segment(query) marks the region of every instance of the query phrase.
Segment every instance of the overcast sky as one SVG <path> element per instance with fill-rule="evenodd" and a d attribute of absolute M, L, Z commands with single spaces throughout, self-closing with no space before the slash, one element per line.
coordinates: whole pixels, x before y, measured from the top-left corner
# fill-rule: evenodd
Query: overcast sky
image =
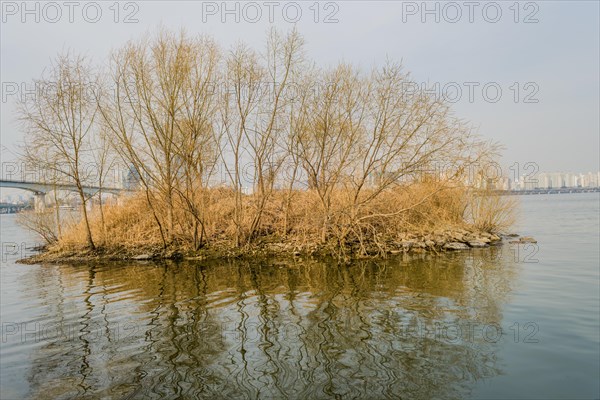
<path fill-rule="evenodd" d="M 177 30 L 184 27 L 189 33 L 209 34 L 226 47 L 242 39 L 260 49 L 271 23 L 287 31 L 296 25 L 307 41 L 307 53 L 319 64 L 328 65 L 342 60 L 367 68 L 382 64 L 386 58 L 401 60 L 414 79 L 451 98 L 457 115 L 471 121 L 482 136 L 501 142 L 505 147 L 503 162 L 505 166 L 535 162 L 541 171 L 587 172 L 599 170 L 600 103 L 599 54 L 599 2 L 548 1 L 526 2 L 409 2 L 405 1 L 267 2 L 195 2 L 189 1 L 83 2 L 27 3 L 2 1 L 1 50 L 1 75 L 2 87 L 1 140 L 3 161 L 12 160 L 15 147 L 24 139 L 14 117 L 15 101 L 58 53 L 67 49 L 83 53 L 102 63 L 109 51 L 162 25 Z"/>

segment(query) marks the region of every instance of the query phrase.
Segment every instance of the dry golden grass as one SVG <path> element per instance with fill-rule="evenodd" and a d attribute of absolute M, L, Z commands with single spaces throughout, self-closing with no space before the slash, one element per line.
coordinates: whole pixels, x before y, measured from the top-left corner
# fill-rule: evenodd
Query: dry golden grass
<path fill-rule="evenodd" d="M 258 234 L 254 238 L 249 238 L 252 219 L 257 208 L 256 199 L 253 195 L 243 196 L 241 231 L 245 238 L 244 249 L 275 242 L 285 246 L 291 251 L 320 248 L 337 255 L 353 252 L 358 254 L 385 253 L 389 243 L 400 240 L 407 234 L 419 235 L 455 229 L 470 229 L 488 232 L 497 232 L 508 227 L 514 218 L 514 201 L 509 197 L 472 192 L 461 186 L 432 181 L 391 188 L 383 191 L 369 201 L 361 202 L 373 194 L 366 190 L 356 203 L 351 192 L 340 189 L 334 192 L 328 218 L 317 193 L 312 190 L 274 191 L 264 209 Z M 98 207 L 91 214 L 92 233 L 100 247 L 110 252 L 137 252 L 164 247 L 160 231 L 144 192 L 121 199 L 121 203 L 104 206 L 104 226 Z M 216 188 L 197 193 L 201 220 L 204 224 L 203 248 L 234 248 L 235 222 L 235 197 L 232 189 Z M 173 213 L 176 222 L 170 247 L 185 252 L 197 250 L 192 239 L 195 220 L 183 204 L 178 204 Z M 63 248 L 86 247 L 83 223 L 65 227 L 58 245 Z M 165 212 L 156 201 L 153 210 L 158 213 Z M 328 221 L 326 236 L 323 241 L 323 224 Z"/>
<path fill-rule="evenodd" d="M 103 210 L 105 223 L 103 227 L 99 210 L 93 210 L 91 217 L 92 235 L 100 246 L 114 249 L 123 248 L 155 246 L 161 240 L 159 231 L 152 218 L 152 214 L 144 197 L 140 194 L 123 199 L 122 204 L 115 204 L 105 205 Z M 68 247 L 78 247 L 83 245 L 85 225 L 81 222 L 73 226 L 66 228 L 60 240 L 61 244 Z"/>
<path fill-rule="evenodd" d="M 474 193 L 467 209 L 467 220 L 476 228 L 482 231 L 502 231 L 508 229 L 515 222 L 517 213 L 516 212 L 518 204 L 517 199 L 513 196 L 503 196 L 490 192 L 485 192 Z"/>

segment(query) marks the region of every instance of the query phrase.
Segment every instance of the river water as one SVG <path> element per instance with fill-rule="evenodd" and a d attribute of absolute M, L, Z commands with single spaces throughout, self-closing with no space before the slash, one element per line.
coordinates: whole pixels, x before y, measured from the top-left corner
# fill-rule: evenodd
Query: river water
<path fill-rule="evenodd" d="M 36 239 L 15 224 L 15 215 L 1 215 L 2 264 L 0 270 L 2 339 L 0 345 L 1 399 L 120 398 L 278 398 L 443 399 L 450 398 L 505 399 L 599 398 L 600 353 L 599 194 L 582 194 L 521 196 L 520 222 L 515 231 L 538 238 L 538 245 L 510 245 L 462 253 L 422 256 L 341 266 L 321 261 L 274 262 L 162 263 L 71 265 L 19 265 L 14 260 L 30 253 Z"/>

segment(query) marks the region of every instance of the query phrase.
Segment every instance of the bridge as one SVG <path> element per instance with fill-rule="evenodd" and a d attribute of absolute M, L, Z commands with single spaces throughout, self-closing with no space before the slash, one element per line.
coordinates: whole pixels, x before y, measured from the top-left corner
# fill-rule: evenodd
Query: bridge
<path fill-rule="evenodd" d="M 34 203 L 36 211 L 42 210 L 45 206 L 44 198 L 47 193 L 54 190 L 77 192 L 79 190 L 76 184 L 60 183 L 51 183 L 33 182 L 10 180 L 0 180 L 0 187 L 13 188 L 29 191 L 34 193 Z M 82 190 L 89 198 L 100 192 L 117 195 L 131 190 L 127 189 L 93 186 L 86 185 L 82 186 Z"/>
<path fill-rule="evenodd" d="M 8 180 L 0 180 L 0 187 L 16 188 L 33 192 L 36 194 L 45 194 L 53 190 L 74 191 L 72 192 L 78 191 L 78 187 L 74 184 L 54 183 L 48 183 L 32 182 Z M 82 189 L 85 194 L 89 196 L 92 196 L 101 191 L 105 193 L 118 194 L 129 190 L 118 188 L 107 188 L 96 186 L 83 186 Z"/>

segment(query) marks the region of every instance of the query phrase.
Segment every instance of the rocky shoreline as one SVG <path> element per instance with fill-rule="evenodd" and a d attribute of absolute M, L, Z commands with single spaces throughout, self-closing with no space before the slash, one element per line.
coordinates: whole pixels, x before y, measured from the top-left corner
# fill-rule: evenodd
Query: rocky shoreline
<path fill-rule="evenodd" d="M 307 245 L 273 239 L 241 248 L 234 248 L 225 242 L 211 245 L 210 247 L 196 251 L 182 251 L 175 248 L 167 249 L 160 248 L 118 249 L 110 249 L 98 248 L 94 250 L 84 249 L 63 249 L 48 247 L 40 249 L 40 253 L 17 261 L 24 264 L 35 264 L 70 263 L 96 261 L 118 261 L 187 260 L 207 260 L 270 257 L 336 256 L 347 261 L 364 258 L 383 258 L 400 254 L 433 252 L 437 254 L 446 252 L 465 251 L 501 245 L 507 241 L 512 244 L 538 243 L 532 237 L 520 236 L 516 234 L 504 234 L 463 229 L 455 229 L 421 234 L 405 233 L 393 240 L 387 240 L 382 243 L 372 243 L 366 244 L 348 243 L 341 254 L 335 254 L 335 249 L 332 244 L 321 245 L 313 244 Z"/>

